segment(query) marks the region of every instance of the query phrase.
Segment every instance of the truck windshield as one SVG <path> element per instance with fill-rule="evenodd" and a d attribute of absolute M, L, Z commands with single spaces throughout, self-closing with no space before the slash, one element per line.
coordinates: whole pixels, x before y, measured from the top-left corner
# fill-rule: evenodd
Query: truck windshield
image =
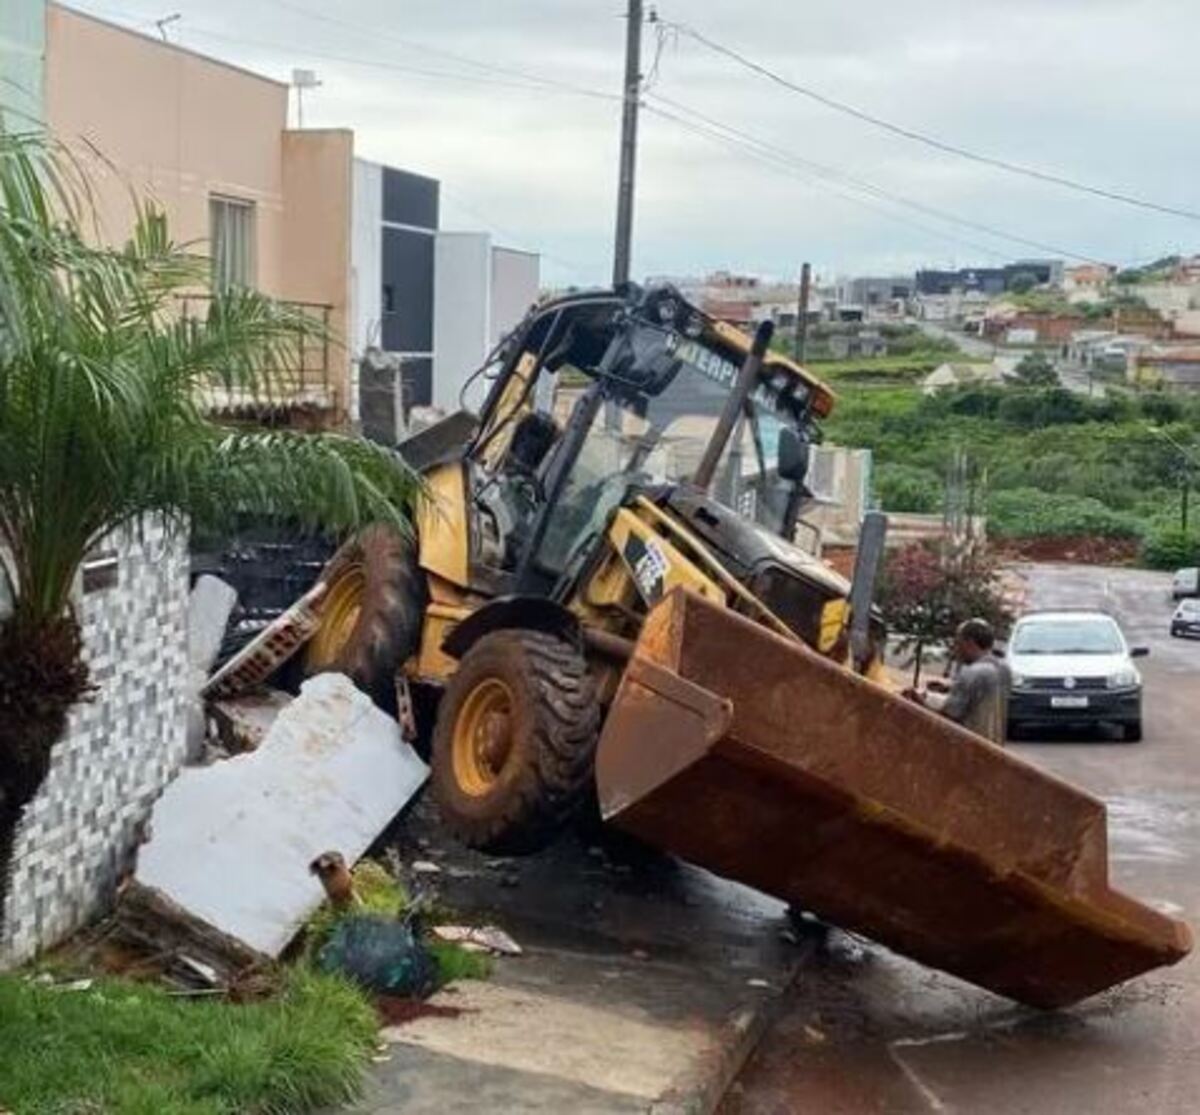
<path fill-rule="evenodd" d="M 1010 650 L 1015 654 L 1038 655 L 1096 654 L 1104 655 L 1121 653 L 1123 649 L 1121 637 L 1116 625 L 1110 620 L 1101 618 L 1093 619 L 1079 619 L 1032 621 L 1019 624 Z"/>
<path fill-rule="evenodd" d="M 732 386 L 732 379 L 722 380 L 713 366 L 704 371 L 687 360 L 662 392 L 639 402 L 612 402 L 598 412 L 568 479 L 567 486 L 551 514 L 538 563 L 548 571 L 561 572 L 582 544 L 597 534 L 630 487 L 689 481 L 697 470 Z M 725 445 L 714 477 L 713 494 L 718 500 L 774 533 L 781 534 L 791 485 L 777 476 L 777 454 L 780 431 L 787 417 L 775 413 L 766 391 L 755 392 Z"/>

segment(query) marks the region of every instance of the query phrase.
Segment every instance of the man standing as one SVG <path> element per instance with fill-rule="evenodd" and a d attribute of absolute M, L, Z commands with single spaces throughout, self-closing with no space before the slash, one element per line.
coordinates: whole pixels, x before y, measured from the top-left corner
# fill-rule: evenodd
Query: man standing
<path fill-rule="evenodd" d="M 982 619 L 970 619 L 961 624 L 956 633 L 954 651 L 959 667 L 944 699 L 932 697 L 930 692 L 907 690 L 906 695 L 994 743 L 1003 746 L 1006 737 L 1008 701 L 1011 683 L 1011 673 L 1006 663 L 993 653 L 994 635 L 991 625 Z M 930 683 L 929 691 L 945 687 L 944 683 Z"/>

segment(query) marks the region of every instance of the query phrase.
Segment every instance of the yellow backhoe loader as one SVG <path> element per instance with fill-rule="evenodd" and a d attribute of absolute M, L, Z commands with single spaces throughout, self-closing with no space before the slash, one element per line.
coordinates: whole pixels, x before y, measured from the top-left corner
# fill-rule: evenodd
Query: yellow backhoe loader
<path fill-rule="evenodd" d="M 852 583 L 791 542 L 805 500 L 808 451 L 835 396 L 803 368 L 769 350 L 769 326 L 753 338 L 700 312 L 673 289 L 628 287 L 550 300 L 531 311 L 487 370 L 491 386 L 478 417 L 461 412 L 404 443 L 402 453 L 425 477 L 427 492 L 412 539 L 375 525 L 346 545 L 328 566 L 321 625 L 305 651 L 304 670 L 341 669 L 382 700 L 422 685 L 441 691 L 432 738 L 433 787 L 447 827 L 471 846 L 515 854 L 540 847 L 593 797 L 607 822 L 661 847 L 989 988 L 1038 1006 L 1061 1006 L 1188 952 L 1188 928 L 1108 887 L 1104 804 L 895 694 L 882 669 L 883 630 L 869 603 L 882 542 L 874 516 L 867 525 Z"/>

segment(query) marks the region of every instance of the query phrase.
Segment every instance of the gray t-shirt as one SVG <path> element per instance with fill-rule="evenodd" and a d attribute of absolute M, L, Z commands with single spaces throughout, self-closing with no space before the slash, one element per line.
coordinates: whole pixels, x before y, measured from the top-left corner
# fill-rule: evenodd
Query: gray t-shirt
<path fill-rule="evenodd" d="M 1002 659 L 989 655 L 961 667 L 958 671 L 942 709 L 943 714 L 968 729 L 999 745 L 1005 742 L 1007 726 L 1007 708 L 1011 676 L 1008 665 Z"/>

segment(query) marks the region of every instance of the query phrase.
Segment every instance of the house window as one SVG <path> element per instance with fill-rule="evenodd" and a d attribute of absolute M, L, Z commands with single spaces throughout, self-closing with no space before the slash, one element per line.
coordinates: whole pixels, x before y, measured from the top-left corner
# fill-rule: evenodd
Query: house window
<path fill-rule="evenodd" d="M 221 291 L 236 287 L 253 287 L 255 280 L 255 204 L 250 201 L 213 195 L 210 199 L 210 234 L 213 288 Z"/>

